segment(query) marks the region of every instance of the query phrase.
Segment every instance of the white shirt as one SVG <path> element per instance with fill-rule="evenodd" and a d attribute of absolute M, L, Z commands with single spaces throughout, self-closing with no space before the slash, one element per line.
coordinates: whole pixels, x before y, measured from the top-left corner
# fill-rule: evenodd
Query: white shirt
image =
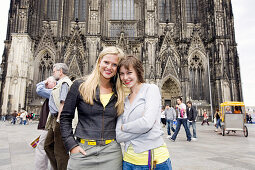
<path fill-rule="evenodd" d="M 165 118 L 165 111 L 162 111 L 161 114 L 161 118 Z"/>
<path fill-rule="evenodd" d="M 187 118 L 186 109 L 186 105 L 183 103 L 182 102 L 179 106 L 179 109 L 177 109 L 178 111 L 178 118 L 182 118 L 180 119 L 184 118 Z M 181 110 L 185 110 L 183 114 L 183 117 L 181 117 Z"/>

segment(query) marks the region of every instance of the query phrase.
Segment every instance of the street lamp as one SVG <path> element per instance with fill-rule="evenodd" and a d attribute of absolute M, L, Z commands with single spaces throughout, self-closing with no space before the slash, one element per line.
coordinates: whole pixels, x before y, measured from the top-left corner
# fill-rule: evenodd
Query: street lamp
<path fill-rule="evenodd" d="M 209 80 L 211 80 L 210 75 L 210 67 L 209 63 L 210 65 L 209 60 L 209 55 L 208 57 L 208 61 L 207 59 L 208 64 L 207 62 L 208 68 L 207 66 L 208 70 L 208 74 L 209 88 L 210 102 L 210 106 L 212 118 L 212 122 L 213 120 L 213 114 L 212 101 L 211 85 L 211 81 Z"/>

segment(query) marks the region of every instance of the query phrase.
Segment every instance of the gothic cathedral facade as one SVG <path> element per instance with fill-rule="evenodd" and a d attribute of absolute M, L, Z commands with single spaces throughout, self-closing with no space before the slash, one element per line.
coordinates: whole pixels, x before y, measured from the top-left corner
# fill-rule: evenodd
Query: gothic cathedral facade
<path fill-rule="evenodd" d="M 144 64 L 146 82 L 157 84 L 160 88 L 162 96 L 162 105 L 167 103 L 175 105 L 177 96 L 182 96 L 185 103 L 189 100 L 193 101 L 196 106 L 207 109 L 211 105 L 215 109 L 222 101 L 243 101 L 237 45 L 235 38 L 233 14 L 231 0 L 11 0 L 10 5 L 7 33 L 2 60 L 1 109 L 3 115 L 19 109 L 24 108 L 32 110 L 41 105 L 42 99 L 36 95 L 35 88 L 37 83 L 44 80 L 52 74 L 53 63 L 62 62 L 66 63 L 70 69 L 69 77 L 75 79 L 89 74 L 93 68 L 99 52 L 106 46 L 119 46 L 128 54 L 132 54 L 138 57 Z"/>

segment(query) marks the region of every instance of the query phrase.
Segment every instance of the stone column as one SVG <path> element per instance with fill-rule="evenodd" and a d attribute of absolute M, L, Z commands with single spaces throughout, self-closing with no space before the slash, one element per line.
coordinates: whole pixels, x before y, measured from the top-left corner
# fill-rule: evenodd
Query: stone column
<path fill-rule="evenodd" d="M 28 73 L 30 72 L 32 66 L 31 64 L 33 61 L 31 45 L 31 40 L 28 34 L 23 33 L 25 34 L 18 33 L 20 34 L 13 33 L 12 35 L 12 39 L 10 51 L 8 59 L 7 73 L 6 77 L 6 81 L 4 85 L 3 96 L 2 114 L 7 114 L 7 110 L 10 114 L 13 110 L 18 110 L 20 105 L 21 108 L 24 108 L 25 100 L 26 84 L 32 81 L 32 75 Z"/>

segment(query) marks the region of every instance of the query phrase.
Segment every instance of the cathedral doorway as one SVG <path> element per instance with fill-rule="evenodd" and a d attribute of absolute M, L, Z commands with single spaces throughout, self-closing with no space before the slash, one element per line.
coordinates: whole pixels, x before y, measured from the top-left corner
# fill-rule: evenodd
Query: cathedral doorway
<path fill-rule="evenodd" d="M 163 84 L 161 88 L 162 100 L 162 105 L 165 106 L 166 104 L 170 104 L 169 105 L 174 107 L 176 105 L 176 101 L 177 97 L 181 96 L 181 87 L 178 81 L 173 78 L 168 78 Z"/>

